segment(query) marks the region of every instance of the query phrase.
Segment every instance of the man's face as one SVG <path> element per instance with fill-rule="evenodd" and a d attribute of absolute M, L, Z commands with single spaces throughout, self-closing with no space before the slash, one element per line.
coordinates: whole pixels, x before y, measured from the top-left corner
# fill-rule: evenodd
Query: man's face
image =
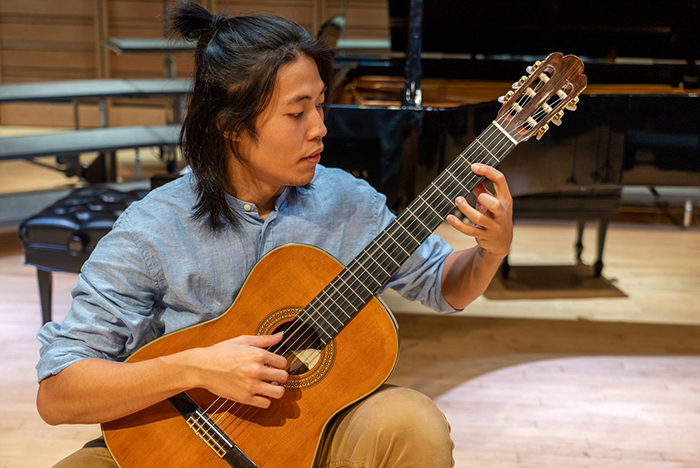
<path fill-rule="evenodd" d="M 257 144 L 247 135 L 242 135 L 239 144 L 239 151 L 246 162 L 242 164 L 232 158 L 234 183 L 242 196 L 251 189 L 259 193 L 280 193 L 284 186 L 303 186 L 312 180 L 323 147 L 322 138 L 327 132 L 323 121 L 324 113 L 322 106 L 324 102 L 325 85 L 320 76 L 315 61 L 303 55 L 296 61 L 282 67 L 279 71 L 270 103 L 256 121 L 258 136 Z"/>

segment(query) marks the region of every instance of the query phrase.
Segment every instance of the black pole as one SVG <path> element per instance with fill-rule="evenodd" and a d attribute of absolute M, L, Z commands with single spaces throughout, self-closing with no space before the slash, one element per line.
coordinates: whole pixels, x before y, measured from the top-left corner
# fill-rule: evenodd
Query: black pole
<path fill-rule="evenodd" d="M 409 22 L 405 70 L 405 82 L 402 97 L 402 106 L 409 108 L 422 108 L 422 91 L 421 87 L 422 67 L 421 61 L 422 47 L 423 0 L 411 0 Z"/>

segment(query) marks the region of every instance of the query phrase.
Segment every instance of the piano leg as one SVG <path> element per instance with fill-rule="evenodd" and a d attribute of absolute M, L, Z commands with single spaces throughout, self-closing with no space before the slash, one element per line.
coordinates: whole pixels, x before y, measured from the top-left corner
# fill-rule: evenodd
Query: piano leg
<path fill-rule="evenodd" d="M 583 245 L 582 241 L 585 224 L 585 219 L 577 219 L 577 241 L 575 245 L 576 258 L 577 262 L 580 262 L 583 249 Z"/>
<path fill-rule="evenodd" d="M 609 214 L 601 214 L 598 224 L 598 232 L 597 259 L 594 266 L 594 277 L 600 277 L 602 272 L 603 266 L 602 258 L 606 236 L 607 229 L 609 222 Z"/>
<path fill-rule="evenodd" d="M 44 270 L 37 268 L 37 273 L 42 316 L 42 325 L 51 321 L 52 309 L 52 272 L 50 271 Z"/>
<path fill-rule="evenodd" d="M 507 279 L 509 275 L 510 266 L 508 260 L 508 255 L 506 255 L 502 262 L 501 267 L 501 275 L 503 279 Z"/>

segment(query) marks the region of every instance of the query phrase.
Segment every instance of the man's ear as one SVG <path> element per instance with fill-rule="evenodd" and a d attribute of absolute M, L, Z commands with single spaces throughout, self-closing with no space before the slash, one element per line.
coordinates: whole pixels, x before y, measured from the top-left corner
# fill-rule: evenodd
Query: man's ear
<path fill-rule="evenodd" d="M 216 123 L 217 128 L 219 132 L 221 132 L 225 139 L 232 141 L 239 142 L 240 142 L 240 132 L 228 131 L 222 131 L 223 127 L 221 119 L 219 118 Z"/>
<path fill-rule="evenodd" d="M 228 131 L 227 132 L 223 132 L 223 134 L 224 138 L 231 141 L 240 142 L 240 137 L 238 132 Z"/>

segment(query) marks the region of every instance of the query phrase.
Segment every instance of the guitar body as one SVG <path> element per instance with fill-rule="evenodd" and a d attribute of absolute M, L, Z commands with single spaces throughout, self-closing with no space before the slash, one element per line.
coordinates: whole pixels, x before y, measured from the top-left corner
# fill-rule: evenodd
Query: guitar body
<path fill-rule="evenodd" d="M 325 426 L 334 414 L 377 389 L 393 371 L 398 355 L 398 339 L 397 328 L 392 316 L 377 299 L 373 297 L 333 340 L 321 350 L 313 367 L 297 375 L 290 375 L 283 398 L 273 401 L 269 409 L 262 409 L 236 404 L 229 410 L 230 403 L 220 408 L 220 400 L 207 413 L 216 424 L 257 467 L 272 468 L 312 467 Z M 342 271 L 343 266 L 328 254 L 314 247 L 291 245 L 273 250 L 256 265 L 231 307 L 221 316 L 211 321 L 167 335 L 148 344 L 132 355 L 127 361 L 134 362 L 171 354 L 196 347 L 205 347 L 240 335 L 270 334 L 289 321 Z M 207 468 L 231 466 L 191 426 L 186 419 L 167 400 L 131 415 L 102 425 L 106 444 L 121 468 L 152 466 Z M 217 397 L 202 388 L 185 392 L 201 409 L 207 409 Z"/>

